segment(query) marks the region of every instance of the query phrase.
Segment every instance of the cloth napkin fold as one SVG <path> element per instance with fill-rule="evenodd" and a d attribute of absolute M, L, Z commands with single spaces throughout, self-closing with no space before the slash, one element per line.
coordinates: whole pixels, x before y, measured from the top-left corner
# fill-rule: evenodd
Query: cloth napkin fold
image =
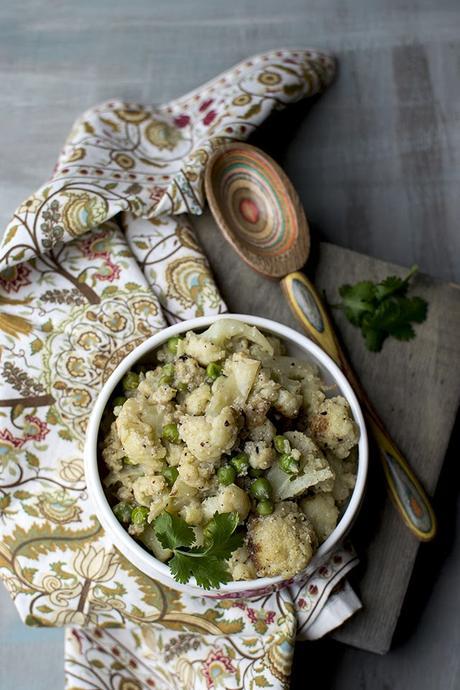
<path fill-rule="evenodd" d="M 26 624 L 40 626 L 70 626 L 66 632 L 66 681 L 68 690 L 99 687 L 126 690 L 141 688 L 282 687 L 288 684 L 295 638 L 318 638 L 347 619 L 361 604 L 343 577 L 358 562 L 352 548 L 343 545 L 305 583 L 266 593 L 254 600 L 189 597 L 145 577 L 116 551 L 95 517 L 85 489 L 82 456 L 87 418 L 102 384 L 125 355 L 140 342 L 169 323 L 200 315 L 226 312 L 205 257 L 194 236 L 186 213 L 201 213 L 204 206 L 203 171 L 210 152 L 224 141 L 246 138 L 274 109 L 322 91 L 333 78 L 334 64 L 330 57 L 308 50 L 281 50 L 253 57 L 183 98 L 155 108 L 112 100 L 87 112 L 77 121 L 61 153 L 52 179 L 20 205 L 7 229 L 0 251 L 0 531 L 0 574 Z"/>

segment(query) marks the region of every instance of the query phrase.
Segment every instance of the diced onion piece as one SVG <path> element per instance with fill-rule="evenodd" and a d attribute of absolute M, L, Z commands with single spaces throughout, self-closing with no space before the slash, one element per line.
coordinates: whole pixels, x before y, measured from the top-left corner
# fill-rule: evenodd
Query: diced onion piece
<path fill-rule="evenodd" d="M 219 414 L 224 407 L 231 406 L 237 409 L 244 405 L 255 382 L 260 366 L 260 362 L 246 358 L 241 359 L 236 362 L 229 362 L 228 367 L 229 372 L 228 376 L 220 376 L 214 383 L 212 387 L 212 396 L 207 409 L 207 414 L 213 416 Z"/>
<path fill-rule="evenodd" d="M 267 473 L 267 477 L 273 488 L 273 494 L 276 501 L 281 501 L 299 496 L 305 493 L 310 487 L 314 486 L 320 482 L 333 477 L 334 476 L 330 469 L 326 468 L 312 471 L 307 468 L 302 475 L 291 481 L 291 477 L 282 470 L 278 465 L 274 465 Z"/>
<path fill-rule="evenodd" d="M 323 454 L 312 440 L 304 434 L 300 432 L 286 432 L 286 435 L 292 447 L 300 452 L 300 474 L 294 479 L 284 472 L 277 463 L 268 471 L 267 476 L 273 487 L 273 495 L 276 501 L 284 500 L 302 495 L 311 487 L 315 486 L 321 482 L 334 478 L 335 475 L 329 464 Z"/>

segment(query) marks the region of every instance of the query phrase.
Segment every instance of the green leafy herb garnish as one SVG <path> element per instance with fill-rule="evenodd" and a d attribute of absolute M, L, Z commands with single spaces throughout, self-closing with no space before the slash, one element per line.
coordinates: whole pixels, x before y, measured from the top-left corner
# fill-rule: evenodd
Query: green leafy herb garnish
<path fill-rule="evenodd" d="M 342 298 L 342 303 L 336 306 L 342 308 L 348 320 L 354 325 L 360 328 L 368 349 L 375 352 L 380 351 L 386 338 L 390 336 L 403 341 L 411 340 L 416 335 L 411 323 L 422 323 L 426 318 L 428 305 L 426 301 L 419 297 L 406 297 L 410 278 L 418 271 L 417 266 L 413 266 L 406 277 L 402 279 L 391 275 L 379 283 L 368 281 L 359 282 L 353 285 L 342 285 L 339 289 L 339 293 Z"/>
<path fill-rule="evenodd" d="M 205 589 L 219 588 L 220 584 L 230 581 L 231 577 L 226 562 L 233 552 L 243 544 L 243 535 L 236 532 L 240 518 L 236 512 L 229 513 L 215 514 L 205 529 L 205 545 L 198 547 L 194 547 L 195 535 L 193 528 L 182 519 L 165 511 L 156 518 L 154 525 L 155 533 L 163 548 L 172 550 L 174 555 L 168 562 L 174 579 L 179 582 L 184 584 L 188 582 L 192 576 L 196 579 L 197 584 Z"/>

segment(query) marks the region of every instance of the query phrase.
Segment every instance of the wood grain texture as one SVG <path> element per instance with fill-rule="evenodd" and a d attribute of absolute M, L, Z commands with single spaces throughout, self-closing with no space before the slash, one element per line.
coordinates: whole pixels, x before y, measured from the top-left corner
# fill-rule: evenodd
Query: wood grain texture
<path fill-rule="evenodd" d="M 458 77 L 460 38 L 457 0 L 385 0 L 327 0 L 235 0 L 231 3 L 214 3 L 207 0 L 130 0 L 61 0 L 5 0 L 0 6 L 0 137 L 1 156 L 0 227 L 4 226 L 18 203 L 47 179 L 73 120 L 87 107 L 114 96 L 141 102 L 159 102 L 178 96 L 250 54 L 279 46 L 312 46 L 333 52 L 339 60 L 338 79 L 316 104 L 301 104 L 272 119 L 254 141 L 281 163 L 296 187 L 316 235 L 355 250 L 407 266 L 416 261 L 426 273 L 460 282 L 459 183 Z M 312 667 L 321 667 L 322 686 L 330 690 L 456 690 L 460 685 L 459 649 L 460 645 L 460 529 L 458 505 L 458 453 L 453 449 L 436 496 L 440 529 L 438 541 L 421 547 L 392 652 L 382 658 L 332 642 L 306 643 L 296 656 L 293 688 L 303 689 L 312 676 Z M 254 277 L 232 252 L 223 250 L 213 252 L 214 267 L 230 304 L 256 290 L 273 317 L 289 322 L 288 311 L 278 296 L 278 286 Z M 25 690 L 22 656 L 39 656 L 42 631 L 28 631 L 29 648 L 23 639 L 15 636 L 1 677 L 5 687 Z M 53 669 L 62 670 L 62 643 L 57 632 L 46 654 L 50 669 L 34 667 L 34 684 L 55 687 Z M 398 408 L 393 409 L 387 389 L 373 389 L 372 396 L 388 423 L 398 421 Z M 395 624 L 385 607 L 393 589 L 387 584 L 380 596 L 374 624 Z M 202 235 L 206 245 L 217 239 L 217 232 L 204 223 Z M 395 385 L 400 401 L 409 376 L 404 373 Z M 449 314 L 438 314 L 441 334 Z M 436 425 L 434 417 L 422 420 L 431 429 Z M 400 544 L 401 555 L 412 545 Z M 17 634 L 8 626 L 8 639 Z M 359 350 L 353 354 L 359 366 Z M 391 557 L 391 542 L 385 557 Z"/>
<path fill-rule="evenodd" d="M 205 179 L 206 196 L 215 221 L 230 244 L 242 259 L 252 268 L 268 278 L 280 278 L 302 267 L 308 259 L 310 247 L 310 233 L 304 210 L 289 178 L 272 158 L 256 147 L 243 143 L 231 143 L 219 147 L 210 158 L 206 168 Z"/>

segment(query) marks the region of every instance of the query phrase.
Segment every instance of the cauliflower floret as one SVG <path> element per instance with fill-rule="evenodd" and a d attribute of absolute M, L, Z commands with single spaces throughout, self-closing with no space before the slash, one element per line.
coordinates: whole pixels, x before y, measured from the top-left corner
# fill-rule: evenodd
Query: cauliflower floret
<path fill-rule="evenodd" d="M 248 546 L 250 555 L 256 569 L 257 577 L 271 577 L 280 575 L 287 578 L 293 576 L 305 568 L 312 558 L 317 542 L 316 536 L 312 527 L 306 516 L 299 509 L 296 503 L 286 501 L 277 505 L 275 510 L 271 515 L 264 517 L 251 518 L 248 525 Z"/>
<path fill-rule="evenodd" d="M 211 397 L 211 389 L 209 385 L 204 383 L 187 395 L 185 399 L 185 407 L 187 414 L 195 416 L 204 414 L 207 405 Z"/>
<path fill-rule="evenodd" d="M 308 415 L 312 415 L 316 414 L 320 406 L 325 399 L 325 393 L 320 389 L 316 388 L 316 381 L 304 381 L 302 384 L 303 406 Z"/>
<path fill-rule="evenodd" d="M 352 418 L 350 408 L 346 400 L 341 395 L 337 397 L 326 399 L 319 405 L 318 412 L 314 415 L 310 417 L 309 424 L 311 432 L 321 447 L 329 449 L 339 458 L 343 459 L 349 455 L 350 451 L 357 443 L 359 439 L 359 428 Z"/>
<path fill-rule="evenodd" d="M 133 536 L 138 538 L 140 537 L 144 530 L 144 525 L 140 524 L 130 523 L 128 527 L 128 533 Z"/>
<path fill-rule="evenodd" d="M 258 426 L 264 423 L 268 411 L 273 403 L 277 400 L 280 384 L 270 379 L 270 374 L 266 369 L 262 368 L 259 372 L 251 392 L 243 409 L 246 416 L 247 427 L 252 428 Z"/>
<path fill-rule="evenodd" d="M 137 478 L 133 483 L 132 486 L 134 497 L 137 503 L 149 507 L 153 498 L 158 498 L 164 494 L 167 498 L 169 494 L 168 487 L 164 477 L 161 475 L 152 475 L 148 474 Z"/>
<path fill-rule="evenodd" d="M 132 489 L 131 483 L 129 487 L 123 485 L 116 489 L 116 496 L 120 501 L 124 501 L 130 503 L 134 500 Z"/>
<path fill-rule="evenodd" d="M 204 382 L 206 376 L 205 371 L 194 358 L 183 356 L 175 361 L 174 381 L 173 383 L 174 387 L 179 387 L 186 386 L 189 391 L 194 389 Z"/>
<path fill-rule="evenodd" d="M 167 454 L 166 459 L 169 466 L 176 467 L 180 464 L 183 456 L 184 446 L 181 444 L 174 444 L 166 442 L 167 450 Z"/>
<path fill-rule="evenodd" d="M 142 397 L 150 403 L 163 405 L 171 401 L 176 396 L 176 390 L 168 384 L 160 384 L 157 370 L 145 372 L 145 378 L 141 379 L 139 383 L 136 396 L 137 398 Z"/>
<path fill-rule="evenodd" d="M 234 551 L 227 563 L 231 574 L 233 581 L 254 579 L 256 576 L 256 572 L 255 567 L 250 558 L 249 551 L 246 546 L 242 546 Z"/>
<path fill-rule="evenodd" d="M 102 455 L 104 461 L 110 470 L 117 472 L 121 471 L 123 467 L 123 459 L 126 454 L 124 448 L 123 448 L 117 431 L 116 422 L 113 422 L 110 427 L 109 433 L 105 437 L 103 442 Z"/>
<path fill-rule="evenodd" d="M 197 525 L 201 524 L 203 520 L 203 512 L 202 505 L 200 500 L 196 498 L 192 498 L 189 503 L 183 506 L 179 512 L 180 517 L 181 517 L 188 523 L 186 524 Z"/>
<path fill-rule="evenodd" d="M 149 405 L 145 403 L 141 404 L 136 398 L 130 398 L 124 404 L 116 420 L 116 424 L 117 432 L 126 455 L 130 458 L 131 462 L 139 464 L 144 464 L 154 470 L 160 470 L 163 465 L 162 461 L 166 454 L 166 450 L 159 440 L 156 436 L 153 426 L 147 422 L 146 418 L 149 412 Z"/>
<path fill-rule="evenodd" d="M 225 351 L 217 345 L 210 341 L 192 332 L 188 332 L 185 339 L 178 342 L 177 354 L 181 355 L 185 354 L 190 356 L 197 360 L 200 365 L 207 366 L 210 362 L 215 362 L 225 357 Z"/>
<path fill-rule="evenodd" d="M 279 391 L 277 400 L 273 404 L 274 408 L 284 416 L 288 418 L 295 418 L 299 413 L 300 407 L 302 403 L 302 395 L 294 393 L 282 387 Z"/>
<path fill-rule="evenodd" d="M 300 506 L 302 510 L 307 516 L 311 522 L 321 544 L 330 535 L 337 525 L 339 511 L 335 503 L 333 495 L 329 493 L 323 493 L 315 496 L 303 498 L 300 502 Z"/>
<path fill-rule="evenodd" d="M 251 429 L 249 433 L 249 440 L 254 441 L 265 441 L 269 445 L 273 440 L 277 432 L 275 427 L 273 423 L 268 419 L 266 419 L 263 424 L 260 425 Z"/>
<path fill-rule="evenodd" d="M 326 455 L 331 467 L 335 474 L 335 480 L 332 489 L 332 493 L 336 501 L 339 506 L 343 505 L 353 491 L 356 481 L 356 465 L 354 461 L 345 461 L 338 458 L 331 452 L 326 452 Z"/>
<path fill-rule="evenodd" d="M 216 496 L 209 497 L 203 501 L 202 505 L 203 513 L 205 520 L 210 520 L 216 513 L 238 512 L 241 521 L 245 520 L 251 508 L 251 502 L 246 492 L 235 484 L 231 484 L 220 488 Z"/>
<path fill-rule="evenodd" d="M 184 415 L 179 427 L 180 436 L 191 452 L 200 460 L 207 462 L 219 460 L 222 454 L 231 450 L 235 443 L 238 433 L 237 416 L 231 407 L 224 407 L 216 417 Z"/>
<path fill-rule="evenodd" d="M 214 472 L 214 466 L 212 463 L 200 461 L 188 450 L 185 447 L 182 452 L 182 456 L 178 467 L 179 477 L 188 485 L 197 489 L 203 490 L 210 487 L 210 480 Z"/>
<path fill-rule="evenodd" d="M 302 398 L 303 407 L 310 412 L 313 412 L 317 405 L 324 400 L 325 396 L 322 390 L 324 384 L 318 375 L 317 367 L 311 364 L 293 357 L 287 356 L 276 356 L 270 364 L 273 372 L 282 385 L 295 395 L 299 394 Z"/>
<path fill-rule="evenodd" d="M 269 468 L 274 462 L 276 458 L 276 451 L 264 441 L 247 441 L 244 446 L 244 452 L 248 454 L 251 467 L 255 469 L 260 469 L 264 470 Z"/>

